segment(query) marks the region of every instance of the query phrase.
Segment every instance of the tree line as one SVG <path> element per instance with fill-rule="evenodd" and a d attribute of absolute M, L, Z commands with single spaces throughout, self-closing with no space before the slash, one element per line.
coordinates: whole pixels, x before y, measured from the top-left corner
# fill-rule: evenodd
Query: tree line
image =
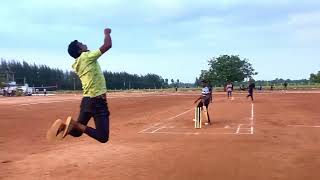
<path fill-rule="evenodd" d="M 7 61 L 1 58 L 0 69 L 0 82 L 12 81 L 15 80 L 17 84 L 21 84 L 28 83 L 30 87 L 53 86 L 57 86 L 58 89 L 67 90 L 81 90 L 81 83 L 79 77 L 74 73 L 76 72 L 66 70 L 66 71 L 56 68 L 51 68 L 46 65 L 42 65 L 30 64 L 25 61 L 20 62 L 15 60 Z M 103 71 L 106 81 L 108 89 L 139 89 L 150 88 L 154 89 L 167 88 L 181 86 L 185 83 L 181 83 L 178 78 L 177 80 L 171 79 L 169 82 L 169 79 L 165 79 L 158 75 L 150 73 L 145 75 L 130 74 L 126 72 L 117 72 Z"/>
<path fill-rule="evenodd" d="M 201 71 L 199 78 L 196 78 L 195 83 L 197 86 L 201 86 L 201 80 L 205 79 L 205 80 L 209 81 L 212 85 L 220 87 L 225 86 L 228 81 L 232 82 L 234 85 L 239 86 L 246 84 L 246 82 L 250 80 L 254 81 L 253 76 L 259 74 L 255 70 L 252 65 L 247 58 L 241 58 L 237 55 L 222 55 L 218 57 L 213 57 L 208 60 L 208 69 Z M 310 83 L 320 83 L 320 71 L 316 74 L 310 74 L 310 78 L 308 79 L 293 80 L 287 79 L 285 80 L 281 78 L 277 78 L 273 80 L 269 81 L 263 80 L 258 80 L 254 82 L 257 84 L 263 86 L 274 85 L 278 85 L 282 84 L 287 83 L 301 84 L 306 85 Z"/>
<path fill-rule="evenodd" d="M 206 70 L 202 70 L 199 78 L 196 79 L 195 84 L 199 85 L 201 84 L 201 80 L 205 79 L 211 83 L 215 86 L 225 86 L 227 82 L 239 83 L 243 82 L 245 79 L 252 79 L 253 76 L 258 74 L 246 58 L 242 59 L 237 55 L 222 55 L 218 57 L 212 57 L 208 62 L 208 66 L 210 67 Z"/>
<path fill-rule="evenodd" d="M 214 57 L 208 61 L 209 68 L 206 70 L 202 70 L 200 76 L 195 80 L 194 84 L 190 83 L 185 83 L 172 79 L 165 79 L 158 75 L 150 73 L 145 75 L 130 74 L 126 72 L 116 72 L 104 71 L 103 73 L 106 79 L 107 87 L 109 89 L 139 89 L 150 88 L 154 89 L 180 87 L 188 87 L 201 86 L 201 80 L 205 79 L 211 82 L 215 86 L 224 86 L 229 81 L 233 82 L 237 86 L 238 86 L 253 78 L 253 76 L 257 74 L 252 66 L 246 58 L 241 59 L 238 55 L 222 55 L 216 58 Z M 51 68 L 46 65 L 41 65 L 31 64 L 24 61 L 20 62 L 15 60 L 7 61 L 1 58 L 0 69 L 0 87 L 2 82 L 14 79 L 18 84 L 28 83 L 31 86 L 37 87 L 46 86 L 57 86 L 58 89 L 69 90 L 81 90 L 81 82 L 77 75 L 72 71 L 66 71 L 56 68 Z M 269 81 L 261 80 L 257 80 L 255 84 L 264 86 L 273 85 L 279 85 L 285 82 L 289 83 L 299 84 L 320 83 L 320 71 L 315 74 L 311 74 L 309 79 L 294 80 L 277 78 L 277 79 Z"/>
<path fill-rule="evenodd" d="M 312 73 L 311 75 L 310 73 L 310 81 L 316 83 L 320 83 L 320 71 L 318 71 L 317 74 Z"/>

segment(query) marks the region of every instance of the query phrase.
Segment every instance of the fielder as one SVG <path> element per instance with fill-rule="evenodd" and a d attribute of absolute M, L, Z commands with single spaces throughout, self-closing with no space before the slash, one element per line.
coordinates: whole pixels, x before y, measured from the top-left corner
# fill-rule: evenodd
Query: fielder
<path fill-rule="evenodd" d="M 231 82 L 229 81 L 227 85 L 226 84 L 226 88 L 228 99 L 231 98 L 232 98 L 233 86 Z"/>
<path fill-rule="evenodd" d="M 254 100 L 253 95 L 253 90 L 255 87 L 255 83 L 251 80 L 250 79 L 248 89 L 248 93 L 247 98 L 250 97 L 251 97 L 252 102 Z"/>

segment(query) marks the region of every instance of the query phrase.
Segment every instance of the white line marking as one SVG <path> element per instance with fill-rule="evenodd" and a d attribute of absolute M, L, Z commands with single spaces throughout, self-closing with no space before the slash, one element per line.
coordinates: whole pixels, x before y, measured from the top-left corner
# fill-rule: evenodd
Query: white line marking
<path fill-rule="evenodd" d="M 243 124 L 239 124 L 237 130 L 235 134 L 239 134 L 240 129 L 242 125 Z"/>
<path fill-rule="evenodd" d="M 172 120 L 184 114 L 185 114 L 190 111 L 194 109 L 192 108 L 190 109 L 175 116 L 167 119 L 165 120 L 164 121 L 164 122 Z"/>
<path fill-rule="evenodd" d="M 189 127 L 184 126 L 186 127 L 172 127 L 168 126 L 170 127 L 164 127 L 162 128 L 173 129 L 190 129 L 190 125 Z M 217 130 L 235 130 L 235 128 L 212 128 L 210 129 Z M 249 128 L 241 128 L 244 129 L 251 129 Z"/>
<path fill-rule="evenodd" d="M 161 123 L 157 123 L 153 125 L 148 128 L 145 129 L 137 133 L 143 133 L 143 132 L 148 130 L 160 124 Z"/>
<path fill-rule="evenodd" d="M 161 122 L 155 124 L 137 133 L 148 133 L 153 134 L 157 133 L 162 134 L 189 134 L 193 135 L 206 134 L 254 134 L 254 105 L 255 104 L 251 103 L 251 115 L 249 119 L 250 120 L 250 124 L 238 124 L 238 128 L 237 126 L 236 132 L 231 133 L 227 133 L 205 132 L 169 132 L 163 131 L 159 132 L 160 129 L 172 129 L 175 127 L 171 126 L 167 127 L 165 126 L 157 127 L 158 128 L 154 130 L 149 132 L 145 132 L 157 126 L 166 123 L 164 122 L 168 122 L 194 109 L 192 108 L 177 115 L 164 120 Z M 189 129 L 189 127 L 178 127 L 178 129 Z M 249 131 L 248 133 L 244 132 L 245 133 L 239 131 L 242 129 L 245 131 Z M 246 126 L 251 126 L 247 128 L 243 128 L 241 127 L 245 125 Z M 216 129 L 226 129 L 224 128 L 213 128 Z M 236 130 L 233 128 L 231 128 L 231 130 Z"/>
<path fill-rule="evenodd" d="M 294 127 L 300 127 L 313 128 L 320 128 L 320 126 L 315 126 L 301 125 L 289 125 L 287 126 Z"/>
<path fill-rule="evenodd" d="M 254 105 L 255 104 L 251 103 L 251 134 L 254 134 L 254 126 L 253 128 L 254 124 Z"/>
<path fill-rule="evenodd" d="M 251 126 L 253 126 L 254 112 L 254 105 L 255 104 L 251 103 L 251 119 L 250 117 L 251 122 Z"/>
<path fill-rule="evenodd" d="M 161 128 L 158 128 L 155 130 L 150 133 L 154 133 L 163 128 L 164 127 L 159 127 Z"/>
<path fill-rule="evenodd" d="M 61 102 L 76 101 L 80 101 L 76 99 L 71 99 L 73 100 L 67 100 L 53 101 L 39 102 L 29 103 L 19 104 L 19 106 L 26 106 L 30 105 L 43 104 L 47 104 Z"/>
<path fill-rule="evenodd" d="M 223 134 L 229 134 L 231 135 L 235 133 L 217 133 L 211 132 L 213 133 L 205 132 L 200 132 L 202 133 L 198 132 L 179 132 L 163 131 L 158 131 L 153 133 L 151 132 L 146 132 L 144 133 L 155 134 L 179 134 L 194 135 L 209 134 L 214 134 L 218 135 Z M 239 133 L 242 134 L 250 134 L 248 133 Z"/>
<path fill-rule="evenodd" d="M 185 114 L 190 111 L 194 109 L 192 108 L 188 110 L 181 113 L 177 115 L 164 120 L 162 122 L 158 123 L 155 124 L 147 128 L 142 130 L 139 132 L 137 133 L 143 133 L 148 130 L 152 128 L 157 126 L 158 125 L 163 124 L 165 122 L 171 121 L 172 120 L 184 114 Z"/>

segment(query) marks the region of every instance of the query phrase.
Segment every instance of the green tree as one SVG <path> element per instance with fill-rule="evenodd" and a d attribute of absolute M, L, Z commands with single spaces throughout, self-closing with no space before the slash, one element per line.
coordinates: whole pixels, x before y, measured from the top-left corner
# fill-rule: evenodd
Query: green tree
<path fill-rule="evenodd" d="M 236 82 L 241 82 L 245 79 L 248 78 L 252 78 L 253 75 L 257 75 L 257 72 L 253 69 L 252 64 L 250 64 L 246 58 L 242 59 L 240 59 L 240 57 L 236 55 L 222 55 L 217 58 L 213 57 L 208 61 L 209 69 L 207 70 L 202 70 L 201 72 L 200 79 L 205 79 L 217 85 L 223 85 L 228 81 Z"/>
<path fill-rule="evenodd" d="M 200 86 L 200 78 L 196 78 L 195 82 L 194 83 L 195 88 L 196 87 Z"/>
<path fill-rule="evenodd" d="M 5 74 L 6 76 L 5 71 L 0 65 L 0 88 L 2 84 L 2 82 L 5 82 L 5 76 L 6 78 Z"/>
<path fill-rule="evenodd" d="M 174 79 L 171 79 L 171 85 L 173 88 L 174 84 Z"/>
<path fill-rule="evenodd" d="M 4 84 L 3 84 L 5 81 L 5 75 L 1 70 L 0 68 L 0 88 L 4 87 Z"/>
<path fill-rule="evenodd" d="M 30 86 L 53 86 L 57 85 L 58 89 L 72 90 L 74 89 L 81 90 L 81 83 L 79 77 L 72 71 L 65 71 L 55 68 L 51 68 L 46 65 L 42 65 L 30 64 L 24 61 L 21 62 L 13 60 L 11 61 L 7 61 L 3 59 L 0 59 L 0 83 L 6 81 L 8 71 L 14 72 L 15 78 L 14 77 L 18 84 L 22 84 L 25 80 Z M 149 73 L 145 75 L 130 74 L 125 72 L 114 72 L 104 71 L 103 73 L 105 77 L 108 89 L 125 89 L 158 88 L 168 87 L 169 79 L 164 79 L 158 75 Z M 9 77 L 9 79 L 13 79 L 13 77 Z M 21 80 L 19 82 L 16 80 Z"/>
<path fill-rule="evenodd" d="M 310 81 L 316 83 L 320 83 L 320 72 L 319 70 L 317 74 L 312 74 L 314 73 L 310 74 Z"/>
<path fill-rule="evenodd" d="M 165 87 L 168 87 L 169 85 L 168 81 L 169 81 L 166 77 L 165 82 Z"/>

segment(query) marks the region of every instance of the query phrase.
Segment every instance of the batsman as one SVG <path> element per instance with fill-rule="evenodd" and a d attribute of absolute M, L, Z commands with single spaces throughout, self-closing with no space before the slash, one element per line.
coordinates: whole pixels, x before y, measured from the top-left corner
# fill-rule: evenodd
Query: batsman
<path fill-rule="evenodd" d="M 206 118 L 208 122 L 205 124 L 210 125 L 211 125 L 210 116 L 209 118 L 208 108 L 212 94 L 211 93 L 208 86 L 208 81 L 206 80 L 202 80 L 201 82 L 203 89 L 202 87 L 202 92 L 200 97 L 196 99 L 194 103 L 197 103 L 199 100 L 197 107 L 201 107 L 203 113 L 203 117 L 205 117 Z"/>

